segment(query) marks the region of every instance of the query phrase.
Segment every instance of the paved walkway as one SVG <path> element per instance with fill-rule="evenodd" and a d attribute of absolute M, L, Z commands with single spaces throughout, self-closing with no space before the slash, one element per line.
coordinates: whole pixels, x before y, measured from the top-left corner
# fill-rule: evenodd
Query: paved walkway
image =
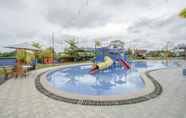
<path fill-rule="evenodd" d="M 0 76 L 0 85 L 4 83 L 5 79 L 5 78 Z"/>
<path fill-rule="evenodd" d="M 39 72 L 32 72 L 29 77 L 25 79 L 19 78 L 21 79 L 12 79 L 8 81 L 0 86 L 0 118 L 186 118 L 186 77 L 183 77 L 180 68 L 175 69 L 161 70 L 150 73 L 159 81 L 163 88 L 163 93 L 158 97 L 154 99 L 141 103 L 129 105 L 117 106 L 87 106 L 77 105 L 56 101 L 49 98 L 37 91 L 34 84 L 34 80 L 36 76 Z"/>

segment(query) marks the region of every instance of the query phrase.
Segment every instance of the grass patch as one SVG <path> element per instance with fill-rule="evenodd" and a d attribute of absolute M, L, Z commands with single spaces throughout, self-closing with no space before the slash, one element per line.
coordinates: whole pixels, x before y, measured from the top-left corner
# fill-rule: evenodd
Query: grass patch
<path fill-rule="evenodd" d="M 3 69 L 1 67 L 0 70 L 0 77 L 4 76 L 4 74 L 5 74 Z"/>

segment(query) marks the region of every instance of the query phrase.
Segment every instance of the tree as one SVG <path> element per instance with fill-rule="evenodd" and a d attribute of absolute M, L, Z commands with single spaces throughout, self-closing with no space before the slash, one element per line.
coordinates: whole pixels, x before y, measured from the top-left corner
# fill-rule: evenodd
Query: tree
<path fill-rule="evenodd" d="M 132 53 L 132 48 L 128 48 L 127 53 L 127 54 L 131 56 L 133 52 Z"/>
<path fill-rule="evenodd" d="M 32 42 L 32 46 L 38 49 L 39 49 L 39 51 L 35 51 L 34 54 L 37 61 L 42 62 L 43 57 L 42 56 L 42 48 L 41 44 L 40 44 L 37 42 Z"/>
<path fill-rule="evenodd" d="M 43 47 L 37 42 L 32 42 L 32 46 L 36 48 L 41 49 Z"/>
<path fill-rule="evenodd" d="M 65 49 L 64 53 L 69 56 L 74 57 L 80 56 L 78 54 L 79 47 L 78 49 L 77 45 L 77 42 L 73 39 L 69 40 L 64 41 L 69 45 L 68 48 Z"/>
<path fill-rule="evenodd" d="M 95 46 L 98 47 L 102 46 L 101 45 L 101 42 L 97 40 L 95 42 Z"/>
<path fill-rule="evenodd" d="M 185 8 L 180 12 L 179 16 L 186 19 L 186 8 Z M 186 49 L 184 49 L 184 57 L 186 60 Z"/>
<path fill-rule="evenodd" d="M 184 9 L 180 12 L 179 16 L 183 18 L 186 18 L 186 8 Z"/>
<path fill-rule="evenodd" d="M 16 55 L 16 59 L 23 63 L 25 63 L 26 55 L 26 51 L 24 50 L 20 50 L 18 51 L 17 51 Z"/>
<path fill-rule="evenodd" d="M 53 56 L 53 48 L 49 47 L 50 48 L 46 48 L 46 49 L 41 51 L 41 55 L 44 59 L 45 57 L 52 58 Z"/>
<path fill-rule="evenodd" d="M 124 44 L 125 44 L 123 41 L 119 40 L 113 40 L 115 41 L 111 41 L 110 46 L 114 48 L 119 48 L 123 49 L 124 48 Z"/>
<path fill-rule="evenodd" d="M 14 51 L 10 52 L 3 52 L 1 53 L 0 51 L 0 57 L 7 57 L 10 58 L 8 57 L 15 58 L 16 54 L 16 52 Z"/>
<path fill-rule="evenodd" d="M 33 54 L 30 53 L 25 51 L 26 50 L 19 50 L 16 55 L 16 59 L 21 62 L 25 64 L 31 64 L 32 62 L 33 57 L 34 58 Z"/>

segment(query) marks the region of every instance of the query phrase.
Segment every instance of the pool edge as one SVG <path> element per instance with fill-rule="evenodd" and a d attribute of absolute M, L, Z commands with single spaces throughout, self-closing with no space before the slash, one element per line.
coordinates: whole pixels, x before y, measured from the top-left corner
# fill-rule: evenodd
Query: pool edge
<path fill-rule="evenodd" d="M 145 75 L 150 79 L 153 84 L 155 88 L 153 91 L 145 95 L 134 98 L 121 100 L 100 100 L 102 101 L 96 100 L 79 99 L 73 98 L 69 98 L 57 95 L 57 94 L 51 92 L 44 87 L 43 86 L 40 79 L 43 74 L 49 72 L 47 71 L 43 72 L 39 74 L 35 80 L 35 86 L 38 91 L 50 98 L 56 100 L 69 103 L 76 104 L 85 105 L 102 106 L 120 105 L 134 104 L 147 101 L 148 100 L 153 99 L 157 97 L 162 94 L 163 89 L 159 82 L 153 78 L 150 74 L 151 72 L 156 71 L 161 69 L 156 69 L 154 70 L 150 70 L 145 72 Z"/>

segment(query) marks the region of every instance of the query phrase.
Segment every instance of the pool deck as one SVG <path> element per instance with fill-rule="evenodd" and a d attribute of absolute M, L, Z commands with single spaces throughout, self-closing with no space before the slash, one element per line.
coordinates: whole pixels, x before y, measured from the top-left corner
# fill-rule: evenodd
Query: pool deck
<path fill-rule="evenodd" d="M 5 78 L 0 76 L 0 85 L 4 83 L 6 81 Z"/>
<path fill-rule="evenodd" d="M 182 74 L 182 68 L 174 68 L 172 69 L 165 69 L 151 72 L 150 75 L 156 79 L 163 87 L 163 93 L 159 96 L 154 99 L 149 100 L 141 103 L 127 105 L 109 106 L 86 106 L 67 103 L 62 102 L 54 100 L 40 93 L 35 87 L 34 81 L 38 74 L 49 69 L 44 69 L 31 72 L 26 78 L 11 79 L 1 85 L 0 86 L 0 118 L 96 118 L 125 118 L 123 117 L 130 118 L 186 118 L 186 78 Z M 180 62 L 182 66 L 186 68 L 186 62 Z"/>

